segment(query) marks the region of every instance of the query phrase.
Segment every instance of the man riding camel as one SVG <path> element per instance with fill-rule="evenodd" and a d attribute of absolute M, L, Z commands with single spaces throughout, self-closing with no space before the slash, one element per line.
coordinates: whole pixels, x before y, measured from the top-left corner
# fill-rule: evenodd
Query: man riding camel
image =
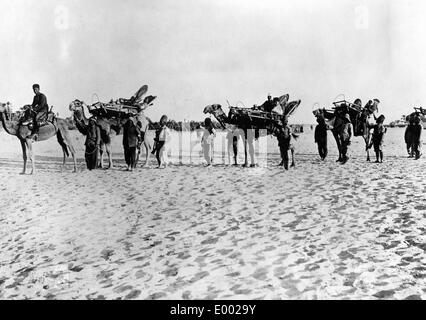
<path fill-rule="evenodd" d="M 22 123 L 22 125 L 27 125 L 32 121 L 33 128 L 32 129 L 32 136 L 33 140 L 35 138 L 41 123 L 46 121 L 48 115 L 49 109 L 46 96 L 40 92 L 40 88 L 39 84 L 34 84 L 32 87 L 35 94 L 32 105 L 30 106 L 30 110 L 27 111 Z"/>
<path fill-rule="evenodd" d="M 279 99 L 277 98 L 272 99 L 272 95 L 269 93 L 267 97 L 267 100 L 258 108 L 261 110 L 267 112 L 272 112 L 275 108 L 277 111 L 277 107 L 280 107 L 279 103 Z M 282 112 L 280 109 L 279 112 L 276 112 L 282 114 Z"/>

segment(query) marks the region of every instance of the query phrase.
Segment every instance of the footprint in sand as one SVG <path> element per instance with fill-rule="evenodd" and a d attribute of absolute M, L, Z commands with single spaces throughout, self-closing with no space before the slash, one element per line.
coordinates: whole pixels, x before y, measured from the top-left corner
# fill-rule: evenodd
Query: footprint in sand
<path fill-rule="evenodd" d="M 177 275 L 178 273 L 178 268 L 176 267 L 170 267 L 170 268 L 160 273 L 166 275 L 168 277 L 173 277 Z"/>
<path fill-rule="evenodd" d="M 135 277 L 138 279 L 142 278 L 146 275 L 148 274 L 142 270 L 140 270 L 135 273 Z"/>
<path fill-rule="evenodd" d="M 210 237 L 210 238 L 205 240 L 200 243 L 203 245 L 210 244 L 214 244 L 218 242 L 219 238 L 215 237 Z"/>
<path fill-rule="evenodd" d="M 234 273 L 230 273 L 225 276 L 236 278 L 234 277 L 237 277 L 241 275 L 241 273 L 239 272 L 232 272 Z"/>
<path fill-rule="evenodd" d="M 109 270 L 101 270 L 96 276 L 96 277 L 98 281 L 103 280 L 101 283 L 104 282 L 114 275 L 114 272 Z"/>
<path fill-rule="evenodd" d="M 258 280 L 265 281 L 263 280 L 267 280 L 267 276 L 268 270 L 265 268 L 259 268 L 261 269 L 257 269 L 252 275 L 252 277 Z"/>
<path fill-rule="evenodd" d="M 239 289 L 237 290 L 236 290 L 233 292 L 237 295 L 248 295 L 252 293 L 252 290 L 246 289 Z"/>
<path fill-rule="evenodd" d="M 136 297 L 140 296 L 141 292 L 140 290 L 132 290 L 130 293 L 125 296 L 125 300 L 128 300 L 138 298 Z"/>
<path fill-rule="evenodd" d="M 79 272 L 83 270 L 83 267 L 81 266 L 74 266 L 73 264 L 69 264 L 68 266 L 68 270 L 75 272 Z"/>
<path fill-rule="evenodd" d="M 192 300 L 192 295 L 190 291 L 185 291 L 182 295 L 182 299 L 187 300 Z"/>
<path fill-rule="evenodd" d="M 231 251 L 232 253 L 233 249 L 221 249 L 216 251 L 218 252 L 218 253 L 225 256 L 226 255 L 228 255 Z"/>
<path fill-rule="evenodd" d="M 191 255 L 187 252 L 180 252 L 177 256 L 178 259 L 185 260 L 191 257 Z"/>
<path fill-rule="evenodd" d="M 110 249 L 105 249 L 101 251 L 101 257 L 105 260 L 109 260 L 112 255 L 114 254 L 114 250 Z"/>
<path fill-rule="evenodd" d="M 163 292 L 156 292 L 158 293 L 151 294 L 151 295 L 147 297 L 147 300 L 156 300 L 164 297 L 167 295 Z"/>
<path fill-rule="evenodd" d="M 286 271 L 286 268 L 284 267 L 278 267 L 274 269 L 274 276 L 280 279 L 283 279 Z"/>
<path fill-rule="evenodd" d="M 190 282 L 191 284 L 196 282 L 204 278 L 209 275 L 209 272 L 205 271 L 197 273 L 194 277 L 189 280 L 189 284 Z"/>
<path fill-rule="evenodd" d="M 121 293 L 125 291 L 132 290 L 133 288 L 133 286 L 129 285 L 121 285 L 117 287 L 112 290 L 116 293 Z"/>
<path fill-rule="evenodd" d="M 395 291 L 393 290 L 383 290 L 373 295 L 375 297 L 381 299 L 391 298 L 395 293 Z"/>
<path fill-rule="evenodd" d="M 419 295 L 411 295 L 405 298 L 403 299 L 406 300 L 422 300 L 421 296 Z"/>

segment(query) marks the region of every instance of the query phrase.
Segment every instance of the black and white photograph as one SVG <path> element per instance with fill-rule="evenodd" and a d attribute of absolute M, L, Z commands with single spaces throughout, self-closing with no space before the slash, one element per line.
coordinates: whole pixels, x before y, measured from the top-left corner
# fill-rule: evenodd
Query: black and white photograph
<path fill-rule="evenodd" d="M 423 131 L 426 126 L 426 1 L 417 0 L 153 0 L 0 0 L 0 40 L 0 300 L 165 300 L 176 304 L 161 311 L 177 319 L 210 315 L 259 316 L 258 302 L 276 300 L 426 300 L 426 178 Z M 241 301 L 233 306 L 191 307 L 191 301 Z"/>

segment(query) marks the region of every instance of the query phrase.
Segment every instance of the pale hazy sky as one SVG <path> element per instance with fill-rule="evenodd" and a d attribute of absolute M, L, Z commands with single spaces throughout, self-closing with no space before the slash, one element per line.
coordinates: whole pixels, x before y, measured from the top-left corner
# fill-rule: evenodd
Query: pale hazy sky
<path fill-rule="evenodd" d="M 1 0 L 0 37 L 1 43 L 0 102 L 11 101 L 16 108 L 32 101 L 32 83 L 39 83 L 49 102 L 62 117 L 69 117 L 68 105 L 76 97 L 92 104 L 92 96 L 95 92 L 102 101 L 131 96 L 143 83 L 150 86 L 149 94 L 158 96 L 156 103 L 146 114 L 155 121 L 164 113 L 177 120 L 189 119 L 200 120 L 204 118 L 202 111 L 207 104 L 219 103 L 226 107 L 226 100 L 233 104 L 240 100 L 247 106 L 262 103 L 270 91 L 275 97 L 288 92 L 291 99 L 302 99 L 301 106 L 292 118 L 291 122 L 315 122 L 311 112 L 313 103 L 319 102 L 321 106 L 329 106 L 338 94 L 343 94 L 351 101 L 358 97 L 365 103 L 369 98 L 378 98 L 382 101 L 379 111 L 387 116 L 387 121 L 399 118 L 401 114 L 411 112 L 414 105 L 426 104 L 426 38 L 423 34 L 426 29 L 426 5 L 425 1 L 379 0 L 294 0 L 290 1 L 274 0 L 251 1 L 245 0 L 155 0 L 82 0 L 64 1 L 42 0 Z"/>

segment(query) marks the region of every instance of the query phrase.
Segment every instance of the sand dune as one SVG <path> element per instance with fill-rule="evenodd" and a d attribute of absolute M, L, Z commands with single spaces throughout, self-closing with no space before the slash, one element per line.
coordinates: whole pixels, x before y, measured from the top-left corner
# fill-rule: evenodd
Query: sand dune
<path fill-rule="evenodd" d="M 3 230 L 0 237 L 0 299 L 333 299 L 426 299 L 426 275 L 426 215 L 424 158 L 417 161 L 406 158 L 402 130 L 390 128 L 385 145 L 385 163 L 365 163 L 361 139 L 356 137 L 351 148 L 351 160 L 344 166 L 335 163 L 336 153 L 333 141 L 329 137 L 330 155 L 326 162 L 319 161 L 313 141 L 312 131 L 308 130 L 297 142 L 297 167 L 287 172 L 274 166 L 278 161 L 276 142 L 269 138 L 267 165 L 252 169 L 222 165 L 219 154 L 216 166 L 205 168 L 201 165 L 200 146 L 194 149 L 193 164 L 178 165 L 179 157 L 171 156 L 172 164 L 166 170 L 140 169 L 133 173 L 125 172 L 121 151 L 121 137 L 116 138 L 113 146 L 116 169 L 87 171 L 83 163 L 83 136 L 74 135 L 79 157 L 79 173 L 72 174 L 70 161 L 65 171 L 60 171 L 61 151 L 54 140 L 36 145 L 38 173 L 33 176 L 18 176 L 22 164 L 18 140 L 0 133 L 0 202 L 0 225 Z"/>

